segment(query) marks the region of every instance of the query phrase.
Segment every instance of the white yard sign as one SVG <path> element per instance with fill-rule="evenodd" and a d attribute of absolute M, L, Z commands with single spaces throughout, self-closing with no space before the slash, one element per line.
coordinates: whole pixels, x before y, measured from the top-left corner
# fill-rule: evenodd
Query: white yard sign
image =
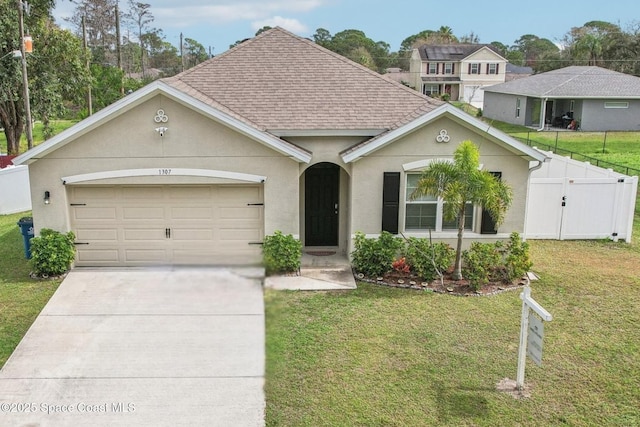
<path fill-rule="evenodd" d="M 518 390 L 522 390 L 524 386 L 524 377 L 526 357 L 527 352 L 537 365 L 541 365 L 542 351 L 542 343 L 544 332 L 543 322 L 536 317 L 531 311 L 532 310 L 545 321 L 551 321 L 553 316 L 537 303 L 530 295 L 531 291 L 529 286 L 526 286 L 520 296 L 523 301 L 518 364 L 518 369 L 516 383 Z"/>

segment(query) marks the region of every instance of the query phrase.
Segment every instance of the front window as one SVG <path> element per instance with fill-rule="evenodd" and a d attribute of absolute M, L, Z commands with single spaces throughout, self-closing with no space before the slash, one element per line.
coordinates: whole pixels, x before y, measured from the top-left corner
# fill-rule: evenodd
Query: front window
<path fill-rule="evenodd" d="M 520 98 L 517 98 L 516 101 L 516 114 L 515 112 L 516 118 L 519 118 L 520 116 L 520 108 L 521 110 L 520 103 Z"/>
<path fill-rule="evenodd" d="M 495 63 L 491 63 L 487 65 L 487 73 L 490 74 L 498 74 L 498 64 Z"/>
<path fill-rule="evenodd" d="M 453 74 L 453 63 L 445 63 L 444 66 L 444 74 L 450 75 Z"/>
<path fill-rule="evenodd" d="M 431 196 L 423 196 L 411 201 L 410 196 L 415 190 L 421 175 L 417 173 L 406 175 L 405 222 L 405 230 L 410 231 L 420 231 L 433 230 L 437 232 L 445 230 L 457 230 L 457 219 L 452 221 L 446 221 L 443 216 L 443 211 L 444 201 Z M 465 209 L 465 230 L 470 231 L 473 227 L 473 215 L 474 211 L 472 203 L 467 203 Z"/>
<path fill-rule="evenodd" d="M 429 63 L 428 66 L 428 74 L 437 74 L 438 69 L 437 64 L 438 63 Z"/>
<path fill-rule="evenodd" d="M 439 95 L 439 85 L 425 85 L 423 91 L 424 94 L 430 96 L 435 96 Z"/>
<path fill-rule="evenodd" d="M 469 67 L 469 74 L 480 74 L 480 64 L 478 63 L 471 63 Z"/>

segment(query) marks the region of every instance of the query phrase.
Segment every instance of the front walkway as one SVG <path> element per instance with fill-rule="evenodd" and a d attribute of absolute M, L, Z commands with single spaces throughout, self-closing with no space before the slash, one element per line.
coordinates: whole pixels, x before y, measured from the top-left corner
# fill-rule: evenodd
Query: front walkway
<path fill-rule="evenodd" d="M 354 278 L 349 260 L 345 255 L 341 255 L 333 248 L 304 248 L 301 263 L 301 268 L 298 275 L 282 276 L 270 276 L 265 278 L 265 287 L 280 290 L 349 290 L 356 289 L 356 283 Z"/>

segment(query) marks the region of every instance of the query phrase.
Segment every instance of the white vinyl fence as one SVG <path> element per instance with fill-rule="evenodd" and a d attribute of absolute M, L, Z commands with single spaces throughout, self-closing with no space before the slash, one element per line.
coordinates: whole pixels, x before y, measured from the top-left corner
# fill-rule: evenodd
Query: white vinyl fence
<path fill-rule="evenodd" d="M 31 202 L 28 166 L 23 165 L 19 166 L 11 166 L 0 170 L 0 215 L 16 213 L 31 210 Z"/>
<path fill-rule="evenodd" d="M 550 152 L 544 152 L 551 160 L 532 173 L 526 219 L 525 234 L 528 239 L 595 239 L 610 238 L 614 240 L 622 239 L 626 241 L 631 241 L 632 228 L 638 181 L 638 177 L 631 177 L 554 154 Z"/>

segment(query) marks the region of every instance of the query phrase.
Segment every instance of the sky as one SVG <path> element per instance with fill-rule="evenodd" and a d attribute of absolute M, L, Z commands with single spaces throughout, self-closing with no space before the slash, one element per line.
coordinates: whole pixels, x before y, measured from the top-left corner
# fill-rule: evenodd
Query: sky
<path fill-rule="evenodd" d="M 265 26 L 280 26 L 300 36 L 311 38 L 318 28 L 324 28 L 333 35 L 347 29 L 362 30 L 370 40 L 388 42 L 391 51 L 397 51 L 405 38 L 427 29 L 437 30 L 442 26 L 450 26 L 457 37 L 473 33 L 479 37 L 482 44 L 498 41 L 510 46 L 524 34 L 532 34 L 558 44 L 565 34 L 573 27 L 579 27 L 590 21 L 597 20 L 615 23 L 626 29 L 635 23 L 640 23 L 640 2 L 636 0 L 582 0 L 578 2 L 557 0 L 551 1 L 494 0 L 489 2 L 465 0 L 450 1 L 416 0 L 135 0 L 150 4 L 154 20 L 152 26 L 163 30 L 165 40 L 178 47 L 181 33 L 186 37 L 194 39 L 215 55 L 222 53 L 237 41 L 252 37 L 257 30 Z M 69 0 L 59 0 L 53 16 L 61 27 L 68 27 L 63 18 L 72 14 L 74 6 Z M 120 0 L 121 9 L 125 8 L 127 0 Z"/>

